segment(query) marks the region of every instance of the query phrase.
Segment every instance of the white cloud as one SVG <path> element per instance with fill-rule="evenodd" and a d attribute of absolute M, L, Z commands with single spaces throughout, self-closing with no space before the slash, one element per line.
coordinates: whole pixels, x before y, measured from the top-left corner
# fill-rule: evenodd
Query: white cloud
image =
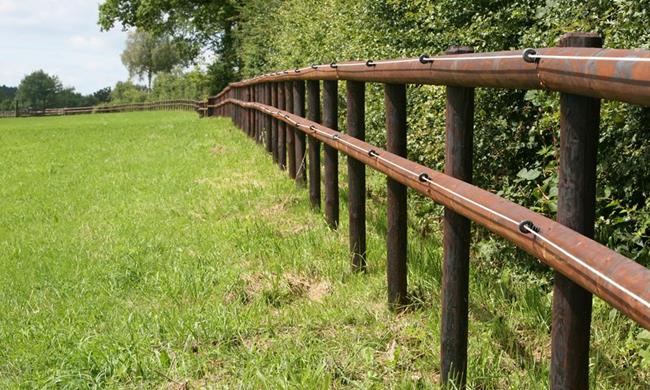
<path fill-rule="evenodd" d="M 128 73 L 120 61 L 120 55 L 125 45 L 126 33 L 117 29 L 107 32 L 101 32 L 97 24 L 99 3 L 104 0 L 0 0 L 0 73 L 0 84 L 18 85 L 23 76 L 37 69 L 42 69 L 49 73 L 58 75 L 65 86 L 74 86 L 79 92 L 88 93 L 128 78 Z"/>
<path fill-rule="evenodd" d="M 76 48 L 87 49 L 101 49 L 106 47 L 106 43 L 102 37 L 96 36 L 88 36 L 76 35 L 69 38 L 68 41 L 72 46 Z"/>

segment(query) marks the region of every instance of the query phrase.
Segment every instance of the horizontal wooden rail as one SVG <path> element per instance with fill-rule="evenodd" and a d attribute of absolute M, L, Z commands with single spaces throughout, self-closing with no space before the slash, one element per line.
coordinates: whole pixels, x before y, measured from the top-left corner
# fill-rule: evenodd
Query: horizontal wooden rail
<path fill-rule="evenodd" d="M 487 87 L 517 89 L 538 89 L 562 92 L 650 106 L 650 50 L 636 50 L 560 47 L 536 49 L 536 53 L 541 56 L 577 57 L 572 59 L 544 58 L 531 62 L 524 61 L 523 50 L 449 55 L 430 57 L 430 63 L 416 58 L 368 62 L 359 61 L 309 67 L 272 73 L 232 84 L 213 98 L 218 98 L 231 89 L 260 83 L 296 80 L 351 80 L 371 82 L 425 84 L 470 87 Z M 609 59 L 598 61 L 599 57 Z M 633 59 L 641 59 L 636 63 Z"/>
<path fill-rule="evenodd" d="M 589 291 L 598 296 L 646 328 L 650 330 L 650 283 L 650 270 L 587 237 L 543 216 L 489 192 L 386 151 L 377 147 L 288 112 L 267 105 L 228 98 L 213 107 L 229 105 L 261 111 L 289 125 L 302 124 L 297 129 L 365 164 L 464 216 L 484 226 L 573 280 Z M 538 232 L 598 272 L 590 271 L 565 253 L 533 236 L 520 232 L 518 225 L 485 210 L 485 206 L 517 222 L 530 220 L 539 228 Z M 628 290 L 646 302 L 632 298 L 599 275 L 606 275 L 612 281 Z M 397 166 L 386 164 L 363 151 L 371 149 Z M 429 184 L 418 179 L 421 174 L 427 174 L 436 185 Z M 354 146 L 349 146 L 334 139 L 334 135 Z M 407 170 L 418 174 L 406 174 Z"/>

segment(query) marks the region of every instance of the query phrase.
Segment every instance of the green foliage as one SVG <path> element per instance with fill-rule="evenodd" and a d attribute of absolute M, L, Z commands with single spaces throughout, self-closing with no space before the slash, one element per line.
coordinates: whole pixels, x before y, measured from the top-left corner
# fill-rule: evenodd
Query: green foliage
<path fill-rule="evenodd" d="M 49 107 L 49 105 L 53 100 L 57 93 L 61 92 L 62 88 L 61 82 L 57 76 L 52 76 L 41 70 L 38 70 L 24 77 L 21 81 L 17 91 L 17 98 L 25 105 L 35 108 L 43 109 Z"/>
<path fill-rule="evenodd" d="M 105 31 L 120 23 L 125 28 L 136 28 L 150 32 L 158 37 L 171 36 L 180 47 L 182 59 L 189 61 L 196 61 L 202 53 L 207 51 L 216 54 L 209 73 L 212 78 L 213 93 L 219 90 L 229 82 L 236 79 L 240 65 L 238 49 L 233 35 L 239 20 L 239 10 L 242 5 L 240 1 L 230 0 L 213 1 L 197 0 L 182 1 L 178 0 L 106 0 L 99 6 L 99 24 Z"/>
<path fill-rule="evenodd" d="M 337 60 L 393 58 L 441 53 L 451 45 L 468 45 L 480 52 L 556 45 L 561 34 L 572 31 L 598 31 L 604 35 L 606 47 L 650 49 L 650 30 L 647 26 L 650 0 L 593 0 L 589 1 L 549 0 L 458 1 L 454 0 L 250 0 L 243 9 L 237 35 L 241 53 L 242 75 L 248 77 L 271 71 Z M 475 183 L 550 217 L 556 216 L 559 131 L 558 95 L 545 92 L 478 89 L 476 101 L 475 132 Z M 646 265 L 650 263 L 650 110 L 614 102 L 603 102 L 599 157 L 597 240 Z M 444 167 L 444 88 L 428 86 L 410 86 L 408 90 L 409 158 L 440 170 Z M 367 139 L 380 145 L 385 142 L 382 90 L 380 86 L 370 84 L 367 89 Z M 341 124 L 346 113 L 341 109 Z"/>
<path fill-rule="evenodd" d="M 111 103 L 137 103 L 146 101 L 148 97 L 147 88 L 143 86 L 136 85 L 130 81 L 124 82 L 117 82 L 111 92 Z"/>
<path fill-rule="evenodd" d="M 182 99 L 203 100 L 210 94 L 210 81 L 207 75 L 198 69 L 185 73 L 178 72 L 164 73 L 159 73 L 156 77 L 149 99 L 153 101 L 159 100 Z"/>
<path fill-rule="evenodd" d="M 180 53 L 176 44 L 172 43 L 168 37 L 164 36 L 155 36 L 150 33 L 140 30 L 128 34 L 126 46 L 121 55 L 122 62 L 128 70 L 130 77 L 136 75 L 141 79 L 146 77 L 148 89 L 151 89 L 151 84 L 153 76 L 160 72 L 168 72 L 181 63 Z"/>

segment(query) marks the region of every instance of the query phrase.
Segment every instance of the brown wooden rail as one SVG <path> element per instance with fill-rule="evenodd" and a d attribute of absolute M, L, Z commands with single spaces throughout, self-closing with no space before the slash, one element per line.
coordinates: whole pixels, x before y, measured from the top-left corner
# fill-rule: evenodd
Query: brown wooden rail
<path fill-rule="evenodd" d="M 298 169 L 321 163 L 310 150 L 324 143 L 326 151 L 326 215 L 331 227 L 338 226 L 338 204 L 334 213 L 331 200 L 338 202 L 338 187 L 330 178 L 337 177 L 336 150 L 348 155 L 351 263 L 354 269 L 363 270 L 365 266 L 365 165 L 369 166 L 388 176 L 387 284 L 390 307 L 400 309 L 406 302 L 406 187 L 412 188 L 445 206 L 441 341 L 441 370 L 443 383 L 453 382 L 462 388 L 466 382 L 470 221 L 480 224 L 536 257 L 556 271 L 553 302 L 551 387 L 555 389 L 588 389 L 588 365 L 592 294 L 598 296 L 644 327 L 650 330 L 650 270 L 594 241 L 596 167 L 600 98 L 650 106 L 650 51 L 602 49 L 602 38 L 594 34 L 572 33 L 562 37 L 559 48 L 474 54 L 470 48 L 451 48 L 445 56 L 321 65 L 272 73 L 230 85 L 199 108 L 202 115 L 228 117 L 259 143 L 264 143 L 282 169 L 290 163 L 289 171 L 299 184 Z M 560 92 L 560 172 L 557 222 L 472 185 L 472 141 L 475 87 L 542 89 Z M 407 83 L 447 85 L 445 173 L 437 172 L 406 159 L 406 103 L 405 87 Z M 365 81 L 385 83 L 387 151 L 365 142 L 364 102 Z M 336 85 L 339 79 L 347 82 L 347 135 L 336 131 Z M 310 194 L 320 194 L 320 180 L 309 180 Z M 303 136 L 309 137 L 309 159 L 295 156 L 305 156 Z M 321 120 L 319 79 L 323 81 L 323 116 Z M 305 118 L 305 81 L 309 82 L 307 94 L 309 120 Z M 314 206 L 321 202 L 310 197 Z"/>

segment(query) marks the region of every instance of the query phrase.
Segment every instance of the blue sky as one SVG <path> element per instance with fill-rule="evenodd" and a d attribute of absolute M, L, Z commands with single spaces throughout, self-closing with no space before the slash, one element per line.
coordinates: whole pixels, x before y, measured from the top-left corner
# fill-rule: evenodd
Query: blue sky
<path fill-rule="evenodd" d="M 129 74 L 120 61 L 120 55 L 125 46 L 126 34 L 118 28 L 108 32 L 101 32 L 97 24 L 99 0 L 0 0 L 0 85 L 17 86 L 23 77 L 35 70 L 42 69 L 48 73 L 58 75 L 64 86 L 71 86 L 81 93 L 91 93 L 99 89 L 127 79 Z"/>

